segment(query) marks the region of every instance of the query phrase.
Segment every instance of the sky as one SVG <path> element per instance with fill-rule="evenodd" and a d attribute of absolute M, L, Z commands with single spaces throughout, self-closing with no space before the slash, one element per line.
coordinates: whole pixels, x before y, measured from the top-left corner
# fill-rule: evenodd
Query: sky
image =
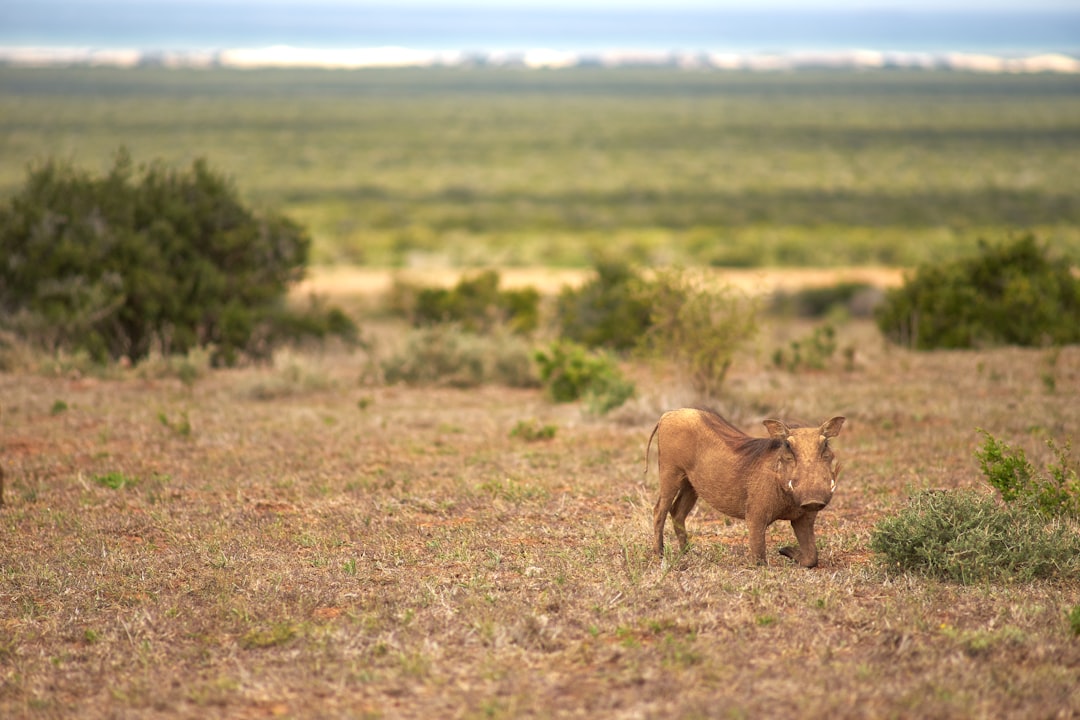
<path fill-rule="evenodd" d="M 451 8 L 567 8 L 607 10 L 647 9 L 656 10 L 669 10 L 682 8 L 748 10 L 789 9 L 862 11 L 866 10 L 931 11 L 1027 11 L 1054 10 L 1076 11 L 1080 2 L 1076 0 L 944 0 L 669 0 L 665 1 L 651 0 L 518 0 L 511 2 L 504 0 L 319 0 L 320 4 L 365 7 L 405 6 Z M 118 6 L 131 5 L 147 7 L 165 4 L 177 5 L 179 0 L 62 0 L 62 4 L 77 5 Z M 302 0 L 226 0 L 232 5 L 269 6 L 275 5 L 300 6 L 308 4 Z M 4 5 L 40 5 L 43 0 L 5 0 Z M 217 5 L 221 0 L 184 0 L 185 4 Z M 60 4 L 53 0 L 45 0 L 46 4 Z"/>
<path fill-rule="evenodd" d="M 0 0 L 0 45 L 129 47 L 165 49 L 283 46 L 319 48 L 397 46 L 441 50 L 511 50 L 524 47 L 592 51 L 600 47 L 672 50 L 726 50 L 749 51 L 854 48 L 899 51 L 1073 52 L 1080 49 L 1080 0 L 675 0 Z"/>

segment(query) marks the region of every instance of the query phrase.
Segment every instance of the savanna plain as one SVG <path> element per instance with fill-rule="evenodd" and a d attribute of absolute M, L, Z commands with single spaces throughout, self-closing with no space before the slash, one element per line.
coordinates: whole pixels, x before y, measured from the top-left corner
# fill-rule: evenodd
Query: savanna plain
<path fill-rule="evenodd" d="M 817 327 L 818 321 L 762 310 L 755 339 L 739 349 L 720 393 L 702 399 L 673 368 L 624 356 L 619 365 L 637 388 L 633 399 L 601 416 L 579 403 L 553 403 L 540 388 L 389 384 L 379 368 L 403 347 L 410 328 L 388 312 L 381 292 L 340 283 L 329 291 L 361 325 L 363 346 L 283 349 L 268 363 L 217 370 L 201 354 L 100 367 L 75 357 L 7 353 L 0 379 L 0 460 L 5 476 L 0 521 L 0 716 L 7 717 L 891 717 L 1072 717 L 1080 715 L 1080 644 L 1068 616 L 1080 602 L 1080 578 L 962 585 L 899 572 L 869 550 L 872 529 L 921 489 L 988 488 L 974 455 L 986 430 L 1043 464 L 1080 429 L 1080 347 L 916 352 L 889 344 L 867 318 L 839 310 L 829 318 L 841 353 L 814 368 L 776 365 L 773 352 Z M 906 73 L 755 75 L 644 70 L 529 73 L 494 69 L 343 73 L 0 68 L 0 194 L 17 191 L 20 165 L 52 154 L 100 170 L 121 143 L 137 158 L 185 163 L 200 155 L 230 175 L 251 202 L 283 209 L 312 229 L 317 269 L 296 300 L 360 262 L 369 275 L 435 268 L 448 277 L 477 266 L 583 270 L 601 252 L 647 266 L 673 262 L 710 269 L 721 281 L 733 265 L 759 289 L 785 285 L 821 266 L 894 281 L 903 267 L 972 250 L 980 238 L 1033 229 L 1055 250 L 1076 257 L 1080 216 L 1080 85 L 1075 78 Z M 819 567 L 800 569 L 775 551 L 793 539 L 786 522 L 770 527 L 768 566 L 751 564 L 744 525 L 700 506 L 689 519 L 690 551 L 653 557 L 651 529 L 657 467 L 646 470 L 645 444 L 662 411 L 706 402 L 751 434 L 765 435 L 761 420 L 849 418 L 834 447 L 844 466 L 833 502 L 818 518 Z M 555 286 L 541 304 L 549 317 Z"/>

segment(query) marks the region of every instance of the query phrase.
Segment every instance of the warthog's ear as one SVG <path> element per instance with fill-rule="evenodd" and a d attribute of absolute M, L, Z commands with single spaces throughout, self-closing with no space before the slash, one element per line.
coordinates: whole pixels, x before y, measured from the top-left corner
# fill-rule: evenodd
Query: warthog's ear
<path fill-rule="evenodd" d="M 774 419 L 767 419 L 762 422 L 772 438 L 786 439 L 790 433 L 789 429 L 787 427 L 782 421 Z"/>
<path fill-rule="evenodd" d="M 838 435 L 846 419 L 845 417 L 838 416 L 831 419 L 822 424 L 820 431 L 821 435 L 827 438 Z"/>

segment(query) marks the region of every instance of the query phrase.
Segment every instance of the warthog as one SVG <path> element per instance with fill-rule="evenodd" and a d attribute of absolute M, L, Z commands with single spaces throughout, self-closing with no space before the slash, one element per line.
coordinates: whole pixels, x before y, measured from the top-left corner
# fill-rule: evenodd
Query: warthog
<path fill-rule="evenodd" d="M 828 441 L 839 433 L 846 418 L 836 416 L 816 428 L 787 425 L 779 420 L 767 419 L 763 423 L 771 436 L 765 439 L 748 436 L 719 415 L 708 410 L 685 408 L 665 413 L 654 428 L 646 449 L 646 474 L 653 437 L 657 438 L 660 490 L 654 513 L 655 549 L 662 558 L 664 525 L 669 512 L 683 552 L 689 543 L 684 521 L 700 497 L 724 514 L 747 520 L 751 553 L 759 565 L 766 562 L 765 529 L 776 520 L 790 520 L 799 547 L 788 546 L 779 552 L 808 568 L 816 566 L 818 558 L 813 529 L 817 515 L 831 500 L 840 469 Z"/>

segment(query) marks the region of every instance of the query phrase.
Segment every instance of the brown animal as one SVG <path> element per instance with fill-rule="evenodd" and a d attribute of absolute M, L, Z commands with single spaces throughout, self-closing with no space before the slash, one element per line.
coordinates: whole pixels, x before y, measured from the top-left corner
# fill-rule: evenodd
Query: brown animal
<path fill-rule="evenodd" d="M 700 497 L 722 513 L 747 521 L 751 553 L 758 564 L 766 564 L 765 529 L 777 519 L 790 521 L 799 545 L 780 548 L 780 553 L 811 569 L 819 562 L 814 536 L 814 526 L 817 515 L 831 500 L 840 469 L 828 440 L 838 434 L 846 418 L 834 417 L 817 428 L 784 425 L 780 420 L 768 419 L 763 423 L 771 436 L 765 439 L 748 436 L 719 415 L 704 409 L 685 408 L 664 413 L 654 429 L 646 449 L 646 474 L 653 437 L 657 438 L 660 490 L 654 513 L 655 551 L 663 556 L 663 533 L 667 515 L 671 514 L 674 530 L 684 552 L 689 543 L 684 521 Z"/>

